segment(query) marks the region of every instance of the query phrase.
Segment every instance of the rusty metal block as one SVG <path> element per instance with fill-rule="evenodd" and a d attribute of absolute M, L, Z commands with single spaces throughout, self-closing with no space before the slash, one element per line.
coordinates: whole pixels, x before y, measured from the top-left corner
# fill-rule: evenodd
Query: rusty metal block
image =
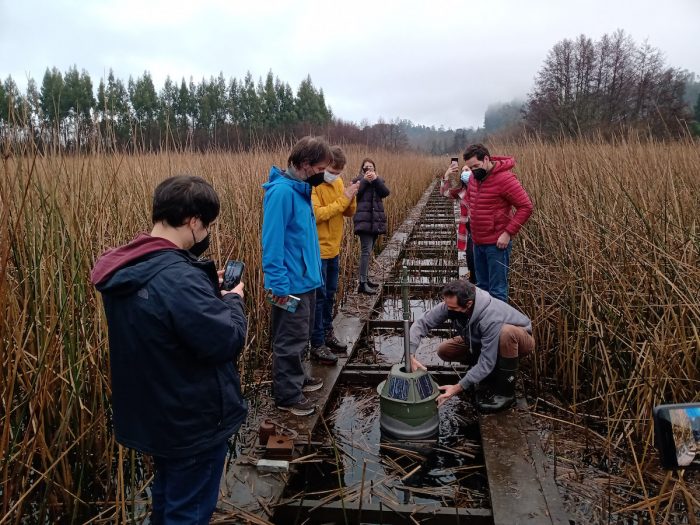
<path fill-rule="evenodd" d="M 289 436 L 279 435 L 273 435 L 268 438 L 266 448 L 265 457 L 284 460 L 290 460 L 292 457 L 294 449 L 294 442 Z"/>

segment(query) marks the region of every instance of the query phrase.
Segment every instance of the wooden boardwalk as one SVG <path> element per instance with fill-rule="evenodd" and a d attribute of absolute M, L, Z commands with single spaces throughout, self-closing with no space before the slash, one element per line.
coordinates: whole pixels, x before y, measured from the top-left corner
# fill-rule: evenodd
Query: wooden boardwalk
<path fill-rule="evenodd" d="M 311 365 L 311 374 L 324 379 L 323 389 L 306 395 L 317 403 L 318 411 L 311 417 L 298 417 L 276 410 L 270 399 L 262 399 L 250 411 L 241 454 L 227 469 L 222 484 L 221 509 L 241 523 L 272 523 L 294 523 L 300 516 L 305 523 L 360 523 L 393 523 L 478 524 L 514 525 L 521 524 L 550 525 L 566 525 L 570 524 L 524 400 L 520 399 L 517 408 L 493 415 L 481 416 L 479 420 L 492 509 L 446 507 L 438 505 L 402 505 L 390 507 L 368 502 L 353 503 L 307 500 L 286 504 L 281 501 L 290 474 L 261 474 L 253 464 L 261 449 L 256 448 L 257 428 L 262 420 L 269 417 L 297 433 L 296 445 L 308 444 L 327 407 L 336 384 L 376 384 L 386 377 L 388 366 L 366 365 L 351 363 L 357 342 L 372 328 L 391 328 L 401 321 L 371 319 L 382 298 L 380 293 L 374 296 L 350 294 L 334 320 L 334 330 L 339 339 L 348 343 L 350 355 L 340 358 L 335 367 Z M 454 242 L 459 210 L 455 209 L 453 217 L 445 218 L 445 202 L 436 190 L 437 180 L 429 187 L 373 264 L 374 280 L 384 284 L 382 293 L 396 292 L 396 283 L 389 281 L 401 257 L 444 258 L 446 247 L 430 245 L 430 231 L 439 230 L 434 237 L 438 243 L 444 243 L 446 229 L 452 232 L 452 252 L 455 266 L 428 265 L 417 272 L 448 277 L 467 274 L 464 253 L 455 254 Z M 430 367 L 440 384 L 454 382 L 456 372 L 464 372 L 463 367 Z M 434 285 L 411 285 L 412 291 L 434 289 Z"/>

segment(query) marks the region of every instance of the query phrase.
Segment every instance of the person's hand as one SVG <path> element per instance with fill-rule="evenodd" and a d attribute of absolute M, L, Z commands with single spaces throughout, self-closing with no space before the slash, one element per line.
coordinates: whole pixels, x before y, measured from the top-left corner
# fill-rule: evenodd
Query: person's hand
<path fill-rule="evenodd" d="M 411 355 L 411 362 L 413 371 L 420 369 L 427 371 L 427 368 L 421 362 L 417 360 L 415 356 Z"/>
<path fill-rule="evenodd" d="M 223 283 L 223 278 L 225 271 L 224 269 L 217 271 L 219 288 L 220 287 L 221 287 Z"/>
<path fill-rule="evenodd" d="M 369 182 L 370 182 L 374 181 L 377 177 L 376 173 L 374 170 L 370 170 L 365 173 L 364 178 L 366 180 Z"/>
<path fill-rule="evenodd" d="M 437 403 L 439 407 L 446 401 L 453 396 L 463 391 L 463 388 L 458 383 L 453 385 L 446 385 L 437 387 L 443 392 L 437 398 Z"/>
<path fill-rule="evenodd" d="M 347 199 L 350 200 L 356 195 L 359 189 L 359 185 L 360 185 L 359 181 L 350 185 L 344 189 L 344 194 Z"/>
<path fill-rule="evenodd" d="M 272 300 L 277 303 L 281 305 L 283 305 L 287 303 L 289 299 L 289 296 L 278 296 L 272 295 Z"/>
<path fill-rule="evenodd" d="M 459 172 L 459 167 L 457 163 L 453 162 L 450 166 L 445 173 L 443 177 L 443 180 L 447 180 L 452 176 L 457 175 Z"/>
<path fill-rule="evenodd" d="M 241 282 L 239 284 L 235 286 L 232 290 L 222 290 L 221 292 L 222 296 L 225 295 L 232 293 L 238 294 L 243 300 L 244 296 L 244 284 L 245 283 Z M 220 280 L 221 282 L 221 277 Z"/>
<path fill-rule="evenodd" d="M 499 237 L 497 240 L 496 245 L 498 249 L 506 249 L 511 239 L 511 235 L 507 232 L 503 232 Z"/>

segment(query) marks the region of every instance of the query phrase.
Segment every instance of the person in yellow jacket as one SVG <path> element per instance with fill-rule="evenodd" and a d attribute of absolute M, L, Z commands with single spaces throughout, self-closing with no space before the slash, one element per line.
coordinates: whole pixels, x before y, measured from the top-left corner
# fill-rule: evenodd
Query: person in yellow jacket
<path fill-rule="evenodd" d="M 341 175 L 346 163 L 346 158 L 341 148 L 335 145 L 331 148 L 333 160 L 324 173 L 324 182 L 313 188 L 311 198 L 315 215 L 321 256 L 323 283 L 321 287 L 317 288 L 314 326 L 311 337 L 311 358 L 322 364 L 335 365 L 338 359 L 334 352 L 344 353 L 348 347 L 338 340 L 333 333 L 332 316 L 339 275 L 339 254 L 343 233 L 344 217 L 352 217 L 356 209 L 356 195 L 359 188 L 359 182 L 345 188 Z"/>

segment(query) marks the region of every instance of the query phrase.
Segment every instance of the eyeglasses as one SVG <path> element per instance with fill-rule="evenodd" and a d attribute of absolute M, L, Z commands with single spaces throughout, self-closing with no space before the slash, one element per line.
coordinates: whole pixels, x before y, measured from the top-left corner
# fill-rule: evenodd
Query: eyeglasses
<path fill-rule="evenodd" d="M 364 166 L 362 169 L 363 172 L 374 171 L 374 167 L 370 166 Z"/>

